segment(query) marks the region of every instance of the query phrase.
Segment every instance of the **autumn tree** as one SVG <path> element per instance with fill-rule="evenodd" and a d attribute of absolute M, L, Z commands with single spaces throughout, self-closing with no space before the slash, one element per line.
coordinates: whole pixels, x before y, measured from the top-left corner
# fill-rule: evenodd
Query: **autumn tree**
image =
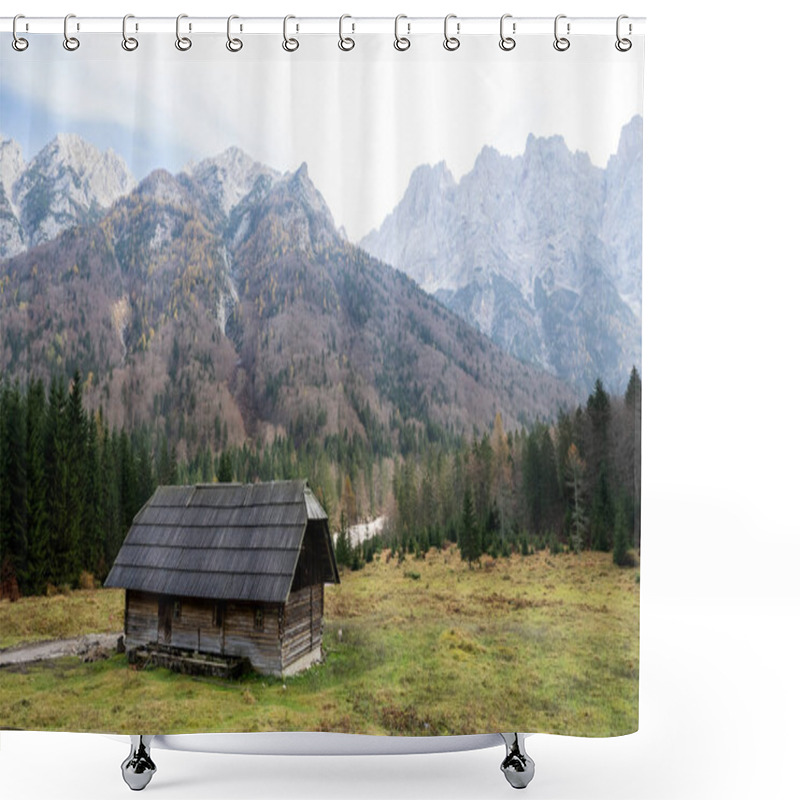
<path fill-rule="evenodd" d="M 357 523 L 357 502 L 356 497 L 349 474 L 345 476 L 341 502 L 345 517 L 347 526 L 349 527 Z"/>
<path fill-rule="evenodd" d="M 509 442 L 503 426 L 502 416 L 498 411 L 495 416 L 491 440 L 491 445 L 493 457 L 493 465 L 491 471 L 491 492 L 493 501 L 499 516 L 499 530 L 504 533 L 510 526 L 513 515 L 513 482 L 512 478 L 513 464 Z"/>
<path fill-rule="evenodd" d="M 580 552 L 586 540 L 587 526 L 584 496 L 584 481 L 586 465 L 581 458 L 577 448 L 573 442 L 567 451 L 566 462 L 565 482 L 570 494 L 571 503 L 570 509 L 571 528 L 569 532 L 571 544 L 575 552 Z"/>

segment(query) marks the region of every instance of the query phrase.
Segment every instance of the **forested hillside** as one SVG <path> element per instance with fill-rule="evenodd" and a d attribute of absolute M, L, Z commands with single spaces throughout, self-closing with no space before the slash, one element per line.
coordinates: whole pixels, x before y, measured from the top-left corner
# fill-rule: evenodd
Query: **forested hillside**
<path fill-rule="evenodd" d="M 4 594 L 31 593 L 104 577 L 137 509 L 159 483 L 307 477 L 328 511 L 334 530 L 383 512 L 391 517 L 386 541 L 406 551 L 424 551 L 425 545 L 458 540 L 465 555 L 533 546 L 609 547 L 618 527 L 629 541 L 636 530 L 638 401 L 610 397 L 599 381 L 585 403 L 559 379 L 509 355 L 400 273 L 345 240 L 304 167 L 282 176 L 232 149 L 176 175 L 157 169 L 131 191 L 118 161 L 68 137 L 49 146 L 29 165 L 15 167 L 9 210 L 23 232 L 0 265 L 0 561 Z M 638 398 L 639 374 L 634 370 L 628 392 Z M 41 198 L 36 225 L 31 222 L 33 196 Z M 346 557 L 356 565 L 369 554 L 357 552 Z M 56 215 L 66 204 L 73 216 Z"/>
<path fill-rule="evenodd" d="M 217 457 L 208 448 L 190 461 L 178 461 L 165 436 L 154 437 L 149 429 L 111 430 L 101 411 L 87 412 L 82 401 L 83 385 L 77 372 L 68 389 L 60 378 L 52 382 L 48 393 L 39 379 L 22 391 L 18 385 L 3 387 L 0 398 L 0 598 L 42 593 L 50 587 L 88 585 L 105 577 L 136 512 L 159 484 L 239 480 L 245 482 L 306 476 L 328 509 L 334 529 L 340 531 L 380 509 L 390 512 L 390 525 L 380 539 L 354 547 L 340 534 L 336 554 L 342 566 L 358 568 L 382 546 L 421 557 L 431 548 L 458 542 L 463 558 L 473 562 L 484 552 L 496 556 L 542 548 L 612 550 L 618 563 L 626 563 L 627 549 L 638 546 L 641 382 L 634 369 L 624 398 L 609 397 L 599 380 L 585 407 L 560 414 L 554 426 L 541 422 L 506 434 L 499 413 L 490 433 L 431 441 L 419 436 L 404 454 L 377 455 L 360 437 L 338 436 L 307 440 L 298 449 L 290 439 L 279 438 L 268 444 L 223 448 Z"/>

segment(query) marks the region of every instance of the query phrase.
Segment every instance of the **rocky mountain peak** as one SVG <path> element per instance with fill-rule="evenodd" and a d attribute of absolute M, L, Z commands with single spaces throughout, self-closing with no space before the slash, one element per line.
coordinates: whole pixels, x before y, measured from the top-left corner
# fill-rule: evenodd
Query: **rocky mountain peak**
<path fill-rule="evenodd" d="M 325 200 L 314 184 L 309 175 L 307 163 L 303 162 L 293 175 L 289 179 L 287 186 L 295 197 L 303 202 L 309 210 L 322 216 L 333 225 L 333 218 Z"/>
<path fill-rule="evenodd" d="M 641 207 L 641 184 L 630 178 L 636 171 L 625 167 L 641 150 L 640 124 L 634 118 L 623 132 L 617 175 L 593 165 L 587 153 L 571 151 L 562 136 L 528 136 L 523 154 L 517 157 L 506 156 L 487 146 L 478 154 L 473 168 L 456 184 L 444 164 L 417 168 L 401 201 L 380 227 L 362 240 L 361 246 L 373 255 L 401 269 L 442 302 L 518 357 L 552 367 L 554 373 L 582 391 L 600 377 L 615 389 L 626 380 L 632 364 L 640 362 L 640 257 L 641 243 L 636 209 Z"/>
<path fill-rule="evenodd" d="M 279 173 L 254 160 L 239 148 L 232 146 L 216 156 L 205 159 L 196 164 L 188 164 L 183 171 L 203 188 L 222 213 L 226 215 L 250 193 L 258 180 L 267 178 L 270 183 L 279 177 Z"/>
<path fill-rule="evenodd" d="M 174 176 L 165 169 L 156 169 L 143 179 L 136 188 L 134 193 L 144 198 L 150 199 L 163 204 L 177 206 L 190 203 L 186 190 Z"/>
<path fill-rule="evenodd" d="M 419 166 L 412 172 L 404 199 L 408 198 L 411 203 L 416 204 L 420 202 L 429 202 L 431 198 L 442 195 L 455 188 L 456 182 L 451 172 L 443 160 L 434 165 L 423 164 Z"/>
<path fill-rule="evenodd" d="M 25 163 L 20 145 L 14 139 L 5 139 L 0 142 L 0 187 L 10 203 L 13 193 L 13 187 L 24 169 Z"/>
<path fill-rule="evenodd" d="M 102 152 L 75 134 L 59 134 L 44 147 L 17 175 L 13 182 L 9 198 L 22 230 L 25 245 L 30 247 L 51 239 L 63 230 L 94 218 L 119 198 L 132 190 L 135 182 L 124 161 L 110 149 Z M 13 148 L 8 148 L 11 167 L 3 167 L 11 179 L 19 157 Z"/>
<path fill-rule="evenodd" d="M 18 218 L 18 213 L 12 202 L 13 187 L 24 168 L 24 161 L 20 146 L 14 141 L 10 139 L 0 141 L 0 258 L 10 257 L 25 250 L 25 237 Z"/>
<path fill-rule="evenodd" d="M 303 250 L 328 244 L 341 238 L 327 204 L 309 176 L 307 165 L 304 161 L 295 172 L 286 174 L 273 181 L 268 175 L 261 175 L 256 179 L 250 192 L 231 210 L 227 228 L 227 239 L 230 247 L 235 248 L 252 235 L 265 217 L 270 217 L 289 234 L 294 246 Z"/>
<path fill-rule="evenodd" d="M 622 128 L 617 152 L 610 157 L 605 172 L 605 202 L 602 226 L 602 237 L 609 246 L 612 258 L 608 270 L 626 301 L 637 314 L 641 316 L 642 288 L 642 224 L 643 128 L 642 117 L 638 115 Z"/>
<path fill-rule="evenodd" d="M 64 188 L 64 178 L 68 176 L 76 183 L 74 199 L 83 199 L 87 209 L 94 203 L 106 209 L 121 196 L 130 192 L 135 187 L 135 181 L 123 159 L 111 149 L 102 152 L 92 144 L 75 134 L 61 133 L 49 142 L 32 160 L 27 172 L 34 171 L 56 184 L 58 188 Z"/>
<path fill-rule="evenodd" d="M 643 128 L 643 119 L 641 115 L 635 115 L 627 124 L 622 127 L 616 153 L 610 156 L 609 161 L 629 161 L 641 160 L 642 156 Z"/>

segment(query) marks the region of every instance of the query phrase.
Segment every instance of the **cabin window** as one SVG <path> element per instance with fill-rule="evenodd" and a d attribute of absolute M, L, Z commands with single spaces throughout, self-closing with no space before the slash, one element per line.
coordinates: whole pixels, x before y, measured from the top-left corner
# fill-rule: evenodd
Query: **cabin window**
<path fill-rule="evenodd" d="M 177 620 L 181 618 L 181 601 L 175 599 L 173 609 L 173 617 Z"/>
<path fill-rule="evenodd" d="M 256 608 L 254 612 L 254 626 L 256 630 L 262 631 L 264 628 L 264 613 L 262 608 Z"/>
<path fill-rule="evenodd" d="M 216 627 L 222 627 L 224 612 L 224 607 L 222 603 L 215 603 L 213 607 L 213 625 Z"/>

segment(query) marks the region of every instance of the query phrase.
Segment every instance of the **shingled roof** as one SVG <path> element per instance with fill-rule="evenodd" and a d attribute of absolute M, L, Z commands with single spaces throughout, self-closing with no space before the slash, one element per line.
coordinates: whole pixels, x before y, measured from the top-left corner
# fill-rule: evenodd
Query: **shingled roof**
<path fill-rule="evenodd" d="M 288 599 L 308 521 L 321 521 L 327 550 L 325 582 L 339 582 L 326 513 L 304 480 L 296 480 L 247 485 L 223 484 L 159 487 L 135 518 L 106 581 L 105 586 L 168 595 L 283 604 Z"/>

